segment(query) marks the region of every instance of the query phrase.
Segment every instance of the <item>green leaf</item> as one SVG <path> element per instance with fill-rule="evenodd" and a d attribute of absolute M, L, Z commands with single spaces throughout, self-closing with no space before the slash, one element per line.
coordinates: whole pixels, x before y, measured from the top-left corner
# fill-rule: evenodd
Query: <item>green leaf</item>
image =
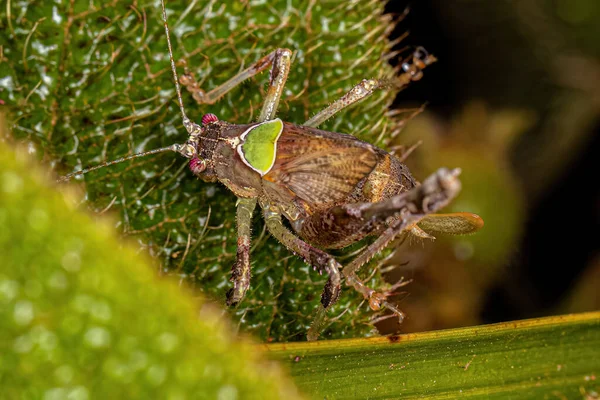
<path fill-rule="evenodd" d="M 70 191 L 66 197 L 48 185 L 49 176 L 42 176 L 24 151 L 14 154 L 0 141 L 0 390 L 2 399 L 174 399 L 297 398 L 296 390 L 278 367 L 264 357 L 256 346 L 233 335 L 234 328 L 222 321 L 220 310 L 197 296 L 192 297 L 185 288 L 170 279 L 159 279 L 150 266 L 147 257 L 139 254 L 132 245 L 119 239 L 106 219 L 93 218 L 76 210 L 72 203 L 81 199 Z"/>
<path fill-rule="evenodd" d="M 132 153 L 184 142 L 186 138 L 176 102 L 159 3 L 155 1 L 123 2 L 99 2 L 78 0 L 71 2 L 12 1 L 0 8 L 0 44 L 3 50 L 0 65 L 0 97 L 11 114 L 13 135 L 44 159 L 56 162 L 51 165 L 63 174 Z M 212 89 L 278 47 L 290 48 L 295 55 L 278 116 L 287 121 L 302 123 L 364 78 L 385 78 L 395 74 L 382 56 L 388 51 L 387 33 L 394 25 L 381 16 L 384 4 L 380 1 L 275 1 L 196 1 L 189 3 L 166 1 L 176 60 L 184 59 L 204 90 Z M 236 248 L 235 197 L 220 184 L 199 182 L 186 167 L 186 162 L 176 155 L 164 153 L 109 167 L 89 174 L 84 178 L 89 208 L 119 215 L 118 228 L 161 262 L 164 273 L 173 275 L 223 303 Z M 326 281 L 264 232 L 262 222 L 256 217 L 252 285 L 246 299 L 232 313 L 243 330 L 270 340 L 303 339 Z M 231 123 L 248 123 L 258 116 L 269 73 L 263 73 L 230 92 L 214 105 L 197 105 L 188 93 L 183 94 L 188 115 L 197 121 L 208 111 Z M 373 142 L 394 130 L 394 122 L 384 115 L 395 92 L 382 90 L 358 106 L 325 123 L 325 129 L 358 135 Z M 373 328 L 368 323 L 370 313 L 345 313 L 330 325 L 329 336 L 365 335 Z M 331 315 L 357 309 L 362 297 L 346 290 Z M 372 286 L 381 286 L 377 273 Z"/>
<path fill-rule="evenodd" d="M 534 399 L 553 398 L 597 398 L 600 391 L 600 311 L 474 327 L 386 337 L 265 345 L 273 358 L 285 362 L 300 389 L 314 398 L 338 399 L 413 398 L 443 399 L 462 398 Z"/>

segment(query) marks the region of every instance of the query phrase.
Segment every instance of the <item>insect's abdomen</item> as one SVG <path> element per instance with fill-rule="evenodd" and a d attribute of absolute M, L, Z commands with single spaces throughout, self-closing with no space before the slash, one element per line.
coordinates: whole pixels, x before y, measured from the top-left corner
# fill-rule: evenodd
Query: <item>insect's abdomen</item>
<path fill-rule="evenodd" d="M 298 232 L 306 241 L 323 248 L 343 248 L 360 240 L 371 234 L 379 232 L 381 228 L 385 227 L 382 222 L 365 221 L 347 214 L 342 207 L 336 206 L 327 210 L 313 214 L 298 225 Z M 344 204 L 357 203 L 376 203 L 402 193 L 414 187 L 416 183 L 406 166 L 399 161 L 396 157 L 380 150 L 378 163 L 367 177 L 357 185 L 356 189 L 348 198 Z"/>
<path fill-rule="evenodd" d="M 367 178 L 360 186 L 359 198 L 355 198 L 357 202 L 378 202 L 384 200 L 408 190 L 415 186 L 416 182 L 405 165 L 400 162 L 396 157 L 382 151 L 380 155 L 379 161 Z"/>

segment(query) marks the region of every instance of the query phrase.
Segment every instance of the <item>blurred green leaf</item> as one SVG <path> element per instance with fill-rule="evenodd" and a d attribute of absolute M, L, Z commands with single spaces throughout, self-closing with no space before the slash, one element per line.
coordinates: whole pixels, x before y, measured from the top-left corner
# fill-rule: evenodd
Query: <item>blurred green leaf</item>
<path fill-rule="evenodd" d="M 185 289 L 168 279 L 158 279 L 147 263 L 147 257 L 138 254 L 134 248 L 116 237 L 114 230 L 106 220 L 95 220 L 75 210 L 73 204 L 77 197 L 71 192 L 67 193 L 69 201 L 46 183 L 49 177 L 40 174 L 23 151 L 14 154 L 0 142 L 0 287 L 0 396 L 4 399 L 85 399 L 142 398 L 185 399 L 286 398 L 297 397 L 294 387 L 275 364 L 265 359 L 255 346 L 232 335 L 232 328 L 221 320 L 220 311 L 200 298 L 193 299 Z"/>

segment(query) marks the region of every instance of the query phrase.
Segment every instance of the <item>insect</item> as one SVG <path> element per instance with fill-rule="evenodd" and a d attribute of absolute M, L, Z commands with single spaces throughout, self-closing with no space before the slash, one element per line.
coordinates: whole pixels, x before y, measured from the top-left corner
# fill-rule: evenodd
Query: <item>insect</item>
<path fill-rule="evenodd" d="M 436 59 L 419 46 L 402 65 L 403 72 L 394 82 L 366 78 L 340 98 L 301 125 L 283 121 L 275 116 L 292 62 L 292 51 L 280 47 L 233 77 L 222 85 L 208 92 L 202 90 L 191 74 L 178 77 L 171 44 L 165 4 L 162 0 L 162 12 L 171 68 L 183 125 L 189 136 L 183 143 L 134 154 L 65 175 L 61 181 L 121 162 L 161 152 L 173 151 L 188 159 L 190 170 L 203 181 L 221 183 L 237 196 L 237 254 L 231 273 L 232 286 L 227 293 L 227 305 L 234 305 L 241 302 L 250 286 L 251 274 L 250 249 L 252 216 L 258 204 L 261 209 L 268 231 L 285 246 L 319 271 L 329 276 L 321 297 L 321 305 L 308 337 L 315 339 L 325 313 L 339 298 L 343 281 L 361 294 L 375 311 L 385 307 L 402 320 L 405 315 L 382 294 L 370 288 L 357 276 L 358 269 L 384 248 L 397 236 L 406 232 L 425 238 L 433 237 L 427 232 L 443 231 L 456 234 L 473 232 L 481 227 L 482 221 L 477 215 L 465 213 L 434 214 L 452 200 L 460 191 L 459 170 L 440 169 L 420 184 L 415 181 L 408 169 L 397 157 L 351 135 L 320 130 L 318 126 L 342 110 L 366 98 L 376 90 L 405 85 L 421 78 L 423 70 Z M 240 83 L 270 68 L 268 87 L 259 117 L 255 122 L 239 125 L 221 121 L 215 114 L 205 114 L 198 124 L 187 118 L 181 94 L 182 84 L 201 104 L 212 104 Z M 326 249 L 344 248 L 369 236 L 376 238 L 344 268 Z"/>

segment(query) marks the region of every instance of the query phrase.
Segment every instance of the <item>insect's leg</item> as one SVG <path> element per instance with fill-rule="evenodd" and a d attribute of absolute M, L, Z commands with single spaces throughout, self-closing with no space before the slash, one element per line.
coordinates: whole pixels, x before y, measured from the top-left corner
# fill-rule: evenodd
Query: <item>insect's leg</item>
<path fill-rule="evenodd" d="M 449 170 L 445 168 L 441 168 L 417 186 L 408 191 L 377 203 L 360 203 L 343 206 L 346 213 L 358 219 L 369 221 L 385 220 L 390 217 L 395 218 L 388 228 L 369 246 L 344 268 L 343 273 L 346 278 L 354 273 L 399 234 L 404 231 L 409 230 L 422 219 L 429 214 L 434 213 L 444 207 L 459 193 L 461 185 L 458 177 L 460 170 Z"/>
<path fill-rule="evenodd" d="M 397 89 L 402 89 L 412 81 L 416 81 L 422 78 L 422 70 L 427 66 L 435 62 L 436 58 L 421 47 L 417 47 L 406 61 L 402 62 L 401 67 L 403 72 L 393 80 L 365 79 L 340 98 L 308 120 L 302 125 L 312 127 L 317 127 L 335 114 L 352 105 L 365 99 L 378 89 L 395 87 Z"/>
<path fill-rule="evenodd" d="M 346 280 L 346 284 L 353 287 L 357 291 L 362 294 L 364 298 L 368 300 L 371 309 L 377 311 L 383 306 L 389 309 L 400 318 L 401 322 L 405 315 L 397 308 L 386 300 L 386 295 L 379 293 L 365 285 L 361 279 L 357 276 L 356 271 L 369 260 L 389 244 L 396 237 L 416 224 L 420 218 L 409 215 L 401 218 L 383 232 L 379 237 L 344 268 L 342 272 Z"/>
<path fill-rule="evenodd" d="M 342 270 L 347 285 L 351 286 L 362 295 L 369 303 L 370 309 L 377 311 L 384 307 L 389 310 L 398 317 L 400 323 L 404 320 L 405 315 L 401 310 L 391 303 L 387 301 L 387 294 L 380 293 L 365 285 L 363 281 L 357 276 L 356 271 L 369 260 L 388 245 L 393 239 L 408 230 L 411 230 L 415 225 L 424 215 L 413 215 L 407 212 L 401 218 L 397 220 L 389 227 L 370 245 Z"/>
<path fill-rule="evenodd" d="M 384 231 L 379 237 L 345 267 L 342 272 L 348 285 L 352 286 L 368 300 L 370 307 L 374 310 L 379 310 L 382 306 L 387 308 L 399 317 L 401 322 L 405 315 L 397 308 L 386 300 L 386 295 L 379 293 L 365 285 L 356 274 L 357 270 L 385 247 L 400 234 L 413 228 L 422 219 L 430 213 L 434 213 L 448 204 L 460 191 L 460 183 L 458 179 L 459 170 L 450 171 L 443 168 L 428 178 L 421 184 L 406 192 L 379 203 L 348 205 L 346 212 L 350 214 L 363 217 L 368 220 L 392 216 L 396 219 Z"/>
<path fill-rule="evenodd" d="M 257 200 L 253 198 L 248 199 L 244 198 L 239 198 L 237 206 L 237 256 L 236 261 L 232 268 L 230 280 L 233 282 L 233 287 L 227 293 L 227 305 L 234 305 L 240 302 L 243 298 L 250 285 L 251 272 L 250 267 L 251 222 L 253 212 L 255 208 Z"/>
<path fill-rule="evenodd" d="M 186 66 L 184 75 L 181 76 L 180 81 L 192 95 L 195 100 L 200 104 L 213 104 L 231 90 L 244 81 L 271 67 L 271 81 L 269 85 L 269 90 L 268 97 L 275 78 L 278 84 L 279 92 L 275 104 L 275 109 L 289 70 L 292 51 L 280 48 L 270 53 L 253 64 L 244 70 L 240 72 L 221 85 L 207 92 L 200 88 L 198 83 Z"/>
<path fill-rule="evenodd" d="M 275 117 L 281 96 L 283 92 L 288 76 L 291 64 L 291 60 L 292 52 L 287 49 L 279 49 L 275 51 L 275 56 L 273 60 L 273 64 L 271 69 L 269 82 L 267 91 L 258 121 L 261 122 L 273 119 Z"/>
<path fill-rule="evenodd" d="M 458 179 L 459 170 L 449 170 L 442 168 L 428 178 L 420 185 L 406 192 L 379 203 L 361 203 L 335 207 L 325 219 L 330 230 L 334 220 L 334 227 L 344 228 L 335 224 L 335 220 L 343 221 L 345 228 L 361 229 L 363 225 L 375 224 L 379 221 L 384 221 L 391 217 L 395 218 L 378 238 L 345 267 L 342 271 L 347 283 L 364 296 L 368 301 L 371 309 L 378 310 L 384 307 L 393 312 L 402 323 L 405 314 L 394 305 L 387 301 L 387 296 L 367 287 L 356 274 L 357 270 L 391 242 L 397 236 L 407 230 L 411 229 L 427 214 L 435 212 L 448 204 L 450 200 L 456 196 L 460 189 L 460 183 Z M 325 309 L 321 308 L 317 312 L 313 323 L 307 335 L 308 340 L 316 340 L 323 326 L 325 318 Z"/>
<path fill-rule="evenodd" d="M 363 79 L 363 80 L 340 98 L 302 124 L 305 126 L 312 127 L 317 127 L 328 119 L 344 109 L 354 104 L 363 100 L 372 94 L 375 90 L 390 86 L 389 81 L 370 79 Z"/>
<path fill-rule="evenodd" d="M 270 233 L 290 250 L 299 255 L 308 263 L 319 270 L 319 272 L 327 272 L 329 277 L 321 297 L 321 304 L 326 309 L 336 302 L 341 292 L 341 276 L 339 270 L 341 266 L 334 257 L 321 250 L 310 245 L 299 238 L 285 227 L 282 222 L 280 213 L 269 210 L 268 206 L 263 208 L 263 212 L 267 227 Z"/>

